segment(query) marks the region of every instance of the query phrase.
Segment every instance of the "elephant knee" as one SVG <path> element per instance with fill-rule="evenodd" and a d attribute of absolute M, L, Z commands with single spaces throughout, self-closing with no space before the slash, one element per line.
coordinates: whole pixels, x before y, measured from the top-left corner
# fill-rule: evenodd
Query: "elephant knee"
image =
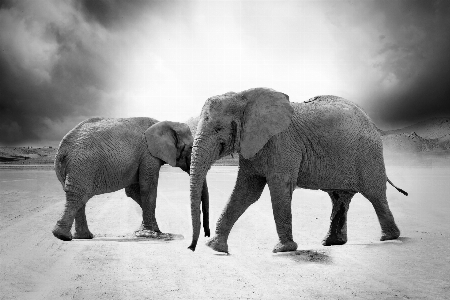
<path fill-rule="evenodd" d="M 66 205 L 65 203 L 66 210 L 70 210 L 75 215 L 82 206 L 86 204 L 87 200 L 87 196 L 86 198 L 85 195 L 77 193 L 78 192 L 66 192 Z"/>

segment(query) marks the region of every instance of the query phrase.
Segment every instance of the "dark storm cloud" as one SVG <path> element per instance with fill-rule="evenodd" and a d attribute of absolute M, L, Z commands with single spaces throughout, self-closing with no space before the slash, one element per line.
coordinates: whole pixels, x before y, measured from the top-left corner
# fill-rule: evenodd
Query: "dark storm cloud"
<path fill-rule="evenodd" d="M 0 145 L 40 144 L 44 141 L 55 144 L 72 128 L 79 122 L 91 116 L 113 116 L 118 107 L 123 106 L 123 92 L 120 85 L 129 62 L 130 53 L 139 42 L 151 40 L 147 24 L 153 18 L 162 19 L 171 14 L 170 8 L 177 6 L 175 1 L 138 1 L 100 0 L 61 1 L 57 0 L 25 1 L 0 0 Z"/>
<path fill-rule="evenodd" d="M 387 95 L 381 100 L 379 108 L 382 115 L 388 121 L 400 120 L 405 121 L 416 121 L 435 116 L 450 115 L 450 41 L 449 37 L 450 29 L 450 1 L 425 1 L 382 1 L 378 4 L 380 10 L 386 12 L 386 27 L 391 38 L 391 42 L 387 42 L 379 53 L 386 56 L 386 62 L 379 67 L 387 74 L 391 73 L 395 75 L 399 81 L 398 87 L 391 95 Z"/>
<path fill-rule="evenodd" d="M 345 43 L 358 46 L 349 55 L 357 56 L 361 52 L 366 54 L 364 58 L 367 65 L 367 77 L 372 76 L 373 81 L 362 78 L 362 82 L 368 81 L 366 104 L 377 119 L 385 123 L 398 124 L 405 124 L 440 115 L 450 115 L 450 41 L 449 37 L 450 27 L 450 1 L 435 1 L 421 0 L 417 1 L 403 0 L 401 1 L 354 1 L 342 6 L 334 3 L 333 9 L 329 11 L 329 19 L 338 29 L 338 33 Z"/>
<path fill-rule="evenodd" d="M 82 0 L 76 3 L 77 5 L 86 16 L 89 21 L 95 21 L 106 27 L 113 28 L 118 27 L 129 20 L 139 15 L 144 10 L 155 7 L 167 7 L 163 4 L 164 0 L 151 1 L 145 0 L 135 0 L 131 1 L 119 0 L 98 0 L 94 1 L 90 0 Z"/>
<path fill-rule="evenodd" d="M 80 121 L 88 117 L 98 115 L 108 115 L 108 110 L 117 96 L 113 93 L 118 79 L 114 74 L 120 74 L 120 66 L 116 62 L 116 54 L 124 49 L 123 35 L 111 33 L 107 27 L 121 26 L 125 23 L 135 19 L 149 5 L 147 1 L 82 1 L 78 2 L 48 1 L 10 1 L 0 0 L 0 145 L 18 145 L 26 143 L 35 144 L 45 140 L 55 144 L 69 130 Z M 101 23 L 101 27 L 93 23 Z"/>
<path fill-rule="evenodd" d="M 58 131 L 57 124 L 62 125 L 66 118 L 72 116 L 87 116 L 98 112 L 99 105 L 96 101 L 102 90 L 107 88 L 108 84 L 105 80 L 109 67 L 104 58 L 89 43 L 89 31 L 82 30 L 77 34 L 77 25 L 81 25 L 82 20 L 68 7 L 61 8 L 64 18 L 73 18 L 67 22 L 51 12 L 46 17 L 44 12 L 35 7 L 27 7 L 25 3 L 19 2 L 1 2 L 0 9 L 1 26 L 0 41 L 1 47 L 0 62 L 0 144 L 21 144 L 25 142 L 35 142 L 43 138 L 52 139 L 51 133 L 62 134 Z"/>

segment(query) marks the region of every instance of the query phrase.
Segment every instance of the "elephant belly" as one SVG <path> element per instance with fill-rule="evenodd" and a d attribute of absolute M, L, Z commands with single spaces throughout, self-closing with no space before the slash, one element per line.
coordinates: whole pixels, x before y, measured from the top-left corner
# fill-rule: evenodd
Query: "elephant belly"
<path fill-rule="evenodd" d="M 359 190 L 358 185 L 355 181 L 350 178 L 344 179 L 346 178 L 323 178 L 318 180 L 306 174 L 302 174 L 300 178 L 298 178 L 297 183 L 297 187 L 300 188 L 315 190 L 346 190 L 357 191 Z"/>
<path fill-rule="evenodd" d="M 137 168 L 133 169 L 128 167 L 120 168 L 120 166 L 116 166 L 116 168 L 99 168 L 95 174 L 93 180 L 92 190 L 92 194 L 95 195 L 106 193 L 114 192 L 124 188 L 134 183 L 138 183 L 138 177 Z"/>
<path fill-rule="evenodd" d="M 323 160 L 317 163 L 304 166 L 298 171 L 297 186 L 301 188 L 319 190 L 349 190 L 358 191 L 360 188 L 360 179 L 358 175 L 357 165 L 354 161 L 342 159 L 337 159 L 333 160 Z"/>

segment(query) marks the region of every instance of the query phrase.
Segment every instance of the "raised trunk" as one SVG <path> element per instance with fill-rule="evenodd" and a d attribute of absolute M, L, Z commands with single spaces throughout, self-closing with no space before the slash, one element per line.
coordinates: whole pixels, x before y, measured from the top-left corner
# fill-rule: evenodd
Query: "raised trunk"
<path fill-rule="evenodd" d="M 208 171 L 213 161 L 214 157 L 211 156 L 211 152 L 207 149 L 213 149 L 212 145 L 203 145 L 205 144 L 197 139 L 194 144 L 193 150 L 191 158 L 190 179 L 191 216 L 192 218 L 193 235 L 191 244 L 188 248 L 195 251 L 200 232 L 201 221 L 200 218 L 200 203 L 203 199 L 203 217 L 205 223 L 208 218 L 208 206 L 209 206 L 207 185 L 205 180 Z M 207 228 L 204 223 L 205 235 L 209 237 L 209 227 Z"/>

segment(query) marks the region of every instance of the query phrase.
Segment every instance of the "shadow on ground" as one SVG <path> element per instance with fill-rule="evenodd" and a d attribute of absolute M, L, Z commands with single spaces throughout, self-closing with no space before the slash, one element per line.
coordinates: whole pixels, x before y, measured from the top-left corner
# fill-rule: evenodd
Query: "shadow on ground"
<path fill-rule="evenodd" d="M 143 235 L 140 232 L 139 235 L 135 235 L 137 232 L 135 234 L 131 234 L 120 236 L 97 235 L 92 239 L 75 239 L 72 241 L 93 242 L 106 242 L 110 241 L 115 242 L 152 242 L 157 243 L 168 242 L 176 240 L 182 240 L 184 239 L 183 235 L 178 234 L 166 233 Z"/>
<path fill-rule="evenodd" d="M 393 245 L 400 246 L 404 244 L 408 243 L 408 244 L 414 241 L 414 239 L 407 237 L 400 237 L 394 240 L 380 241 L 379 241 L 368 243 L 350 243 L 346 245 L 357 246 L 377 247 L 382 247 L 391 246 Z"/>
<path fill-rule="evenodd" d="M 279 257 L 288 258 L 298 262 L 305 262 L 325 264 L 331 264 L 332 262 L 332 258 L 323 250 L 298 250 L 296 251 L 283 253 L 279 253 L 274 256 Z"/>

